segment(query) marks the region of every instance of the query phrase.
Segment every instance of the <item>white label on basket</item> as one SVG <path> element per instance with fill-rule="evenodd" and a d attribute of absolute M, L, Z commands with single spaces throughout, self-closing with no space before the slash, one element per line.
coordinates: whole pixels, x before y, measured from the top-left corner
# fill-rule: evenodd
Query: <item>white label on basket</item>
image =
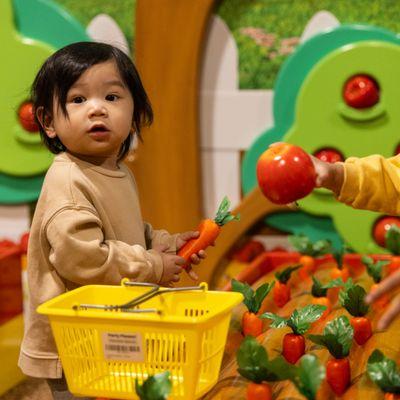
<path fill-rule="evenodd" d="M 104 356 L 106 360 L 118 360 L 140 362 L 144 362 L 144 351 L 141 333 L 127 333 L 103 332 L 102 337 Z"/>

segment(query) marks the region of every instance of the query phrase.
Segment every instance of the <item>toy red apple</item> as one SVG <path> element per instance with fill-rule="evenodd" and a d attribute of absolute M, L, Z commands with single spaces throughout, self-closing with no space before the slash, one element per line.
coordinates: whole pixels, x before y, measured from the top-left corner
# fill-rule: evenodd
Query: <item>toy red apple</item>
<path fill-rule="evenodd" d="M 378 85 L 375 80 L 371 77 L 367 75 L 355 75 L 348 80 L 345 85 L 343 92 L 343 96 L 345 101 L 348 106 L 359 109 L 367 108 L 371 107 L 376 104 L 379 100 L 379 89 Z"/>
<path fill-rule="evenodd" d="M 39 131 L 39 128 L 35 121 L 34 117 L 33 108 L 33 104 L 30 102 L 25 102 L 27 103 L 23 103 L 19 109 L 18 114 L 20 123 L 25 130 L 29 132 L 34 133 Z"/>
<path fill-rule="evenodd" d="M 343 161 L 343 157 L 341 153 L 339 151 L 332 148 L 325 148 L 327 149 L 322 149 L 318 151 L 314 154 L 314 156 L 322 161 L 330 163 L 333 163 Z"/>
<path fill-rule="evenodd" d="M 262 154 L 258 160 L 256 169 L 258 182 L 260 189 L 269 200 L 277 204 L 286 204 L 300 199 L 306 196 L 315 188 L 316 178 L 316 173 L 310 157 L 304 150 L 297 146 L 285 143 L 280 143 L 271 147 Z"/>
<path fill-rule="evenodd" d="M 379 246 L 384 247 L 385 247 L 385 237 L 386 233 L 390 228 L 393 225 L 400 227 L 400 218 L 396 217 L 383 217 L 378 220 L 375 224 L 373 230 L 373 235 L 374 239 Z"/>

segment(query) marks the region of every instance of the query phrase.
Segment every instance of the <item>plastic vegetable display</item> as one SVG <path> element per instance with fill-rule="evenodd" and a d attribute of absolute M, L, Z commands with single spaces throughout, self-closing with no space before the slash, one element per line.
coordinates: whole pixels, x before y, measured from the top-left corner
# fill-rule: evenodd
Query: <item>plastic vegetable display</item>
<path fill-rule="evenodd" d="M 138 395 L 141 400 L 166 400 L 170 393 L 172 388 L 172 384 L 170 380 L 170 371 L 166 371 L 149 377 L 144 381 L 142 385 L 139 385 L 138 380 L 136 380 L 135 387 L 137 396 Z"/>
<path fill-rule="evenodd" d="M 367 368 L 367 372 L 369 377 L 385 394 L 385 400 L 391 400 L 400 399 L 400 375 L 398 367 L 395 361 L 387 357 L 379 350 L 375 350 L 368 359 Z"/>
<path fill-rule="evenodd" d="M 295 385 L 300 393 L 308 400 L 315 400 L 316 398 L 317 392 L 322 382 L 325 377 L 325 369 L 320 363 L 318 359 L 315 355 L 308 354 L 301 357 L 298 367 L 295 367 L 294 371 L 289 378 Z"/>
<path fill-rule="evenodd" d="M 285 359 L 291 364 L 295 364 L 298 360 L 305 352 L 305 344 L 304 333 L 306 333 L 311 326 L 311 324 L 320 318 L 326 308 L 325 306 L 317 305 L 308 305 L 298 310 L 294 310 L 290 317 L 287 319 L 272 313 L 268 312 L 261 315 L 260 318 L 264 318 L 272 320 L 271 326 L 274 328 L 280 328 L 287 326 L 292 329 L 292 333 L 286 334 L 283 338 L 282 353 Z"/>
<path fill-rule="evenodd" d="M 247 387 L 247 400 L 268 400 L 272 399 L 272 392 L 271 388 L 267 382 L 280 381 L 288 378 L 291 372 L 289 367 L 281 356 L 269 361 L 268 355 L 265 349 L 255 338 L 249 336 L 244 339 L 239 348 L 236 355 L 238 366 L 238 371 L 242 376 L 250 381 Z"/>
<path fill-rule="evenodd" d="M 336 262 L 336 267 L 332 269 L 331 274 L 332 279 L 335 279 L 340 278 L 344 281 L 346 281 L 349 277 L 349 271 L 347 267 L 343 264 L 343 259 L 345 254 L 348 253 L 348 249 L 346 245 L 344 245 L 338 250 L 333 250 L 333 256 Z"/>
<path fill-rule="evenodd" d="M 291 296 L 291 290 L 288 282 L 292 273 L 293 272 L 300 268 L 300 265 L 296 265 L 287 268 L 279 272 L 275 273 L 275 276 L 277 280 L 273 290 L 273 298 L 275 303 L 278 307 L 282 307 L 290 300 Z"/>
<path fill-rule="evenodd" d="M 299 262 L 302 266 L 299 272 L 299 276 L 303 279 L 306 278 L 315 271 L 315 258 L 321 257 L 321 256 L 331 252 L 332 248 L 330 242 L 326 240 L 320 240 L 313 242 L 306 236 L 302 234 L 298 235 L 293 235 L 288 238 L 290 243 L 301 255 Z"/>
<path fill-rule="evenodd" d="M 263 325 L 262 321 L 257 314 L 263 301 L 274 286 L 275 282 L 269 283 L 271 284 L 266 283 L 262 285 L 254 291 L 247 283 L 242 283 L 232 278 L 231 284 L 232 290 L 243 294 L 244 298 L 243 302 L 246 306 L 248 310 L 243 314 L 242 321 L 242 331 L 244 335 L 250 335 L 256 337 L 261 334 Z"/>
<path fill-rule="evenodd" d="M 393 256 L 391 261 L 387 268 L 388 273 L 389 275 L 399 270 L 400 266 L 400 229 L 397 225 L 392 225 L 388 230 L 385 235 L 385 240 L 386 248 L 391 252 Z"/>
<path fill-rule="evenodd" d="M 360 345 L 365 344 L 372 335 L 372 326 L 370 321 L 366 316 L 369 310 L 369 306 L 365 303 L 364 299 L 366 295 L 365 289 L 359 285 L 354 285 L 350 280 L 346 282 L 344 287 L 339 294 L 339 299 L 342 306 L 349 312 L 352 317 L 350 322 L 354 330 L 354 340 Z"/>
<path fill-rule="evenodd" d="M 311 341 L 328 349 L 333 358 L 328 361 L 326 365 L 326 375 L 328 383 L 336 395 L 341 396 L 346 390 L 350 383 L 350 367 L 348 357 L 352 343 L 353 337 L 353 329 L 347 317 L 345 316 L 340 316 L 327 324 L 322 335 L 308 335 L 308 337 Z"/>
<path fill-rule="evenodd" d="M 371 287 L 371 291 L 375 291 L 382 278 L 383 272 L 383 267 L 387 265 L 390 261 L 378 261 L 374 262 L 371 257 L 363 256 L 362 261 L 366 268 L 368 275 L 373 279 L 374 283 Z M 374 307 L 379 310 L 380 308 L 384 308 L 389 302 L 389 297 L 387 294 L 383 294 L 378 300 L 374 302 Z"/>
<path fill-rule="evenodd" d="M 204 250 L 208 247 L 214 245 L 222 226 L 233 220 L 240 220 L 240 215 L 235 216 L 229 211 L 230 203 L 229 198 L 224 197 L 218 209 L 215 219 L 208 219 L 202 220 L 197 229 L 200 233 L 198 237 L 190 240 L 179 250 L 177 254 L 185 259 L 186 264 L 182 267 L 186 269 L 190 263 L 191 256 L 198 253 L 200 250 Z"/>

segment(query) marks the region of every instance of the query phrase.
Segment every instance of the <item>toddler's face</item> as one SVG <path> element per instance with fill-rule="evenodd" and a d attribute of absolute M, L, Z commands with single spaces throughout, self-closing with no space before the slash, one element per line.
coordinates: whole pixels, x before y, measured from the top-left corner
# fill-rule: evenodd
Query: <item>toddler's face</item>
<path fill-rule="evenodd" d="M 77 156 L 113 158 L 117 157 L 122 144 L 127 137 L 132 126 L 132 121 L 134 106 L 132 96 L 128 88 L 123 81 L 121 77 L 115 62 L 110 60 L 93 66 L 83 73 L 70 89 L 67 94 L 66 108 L 68 113 L 67 118 L 63 113 L 56 98 L 53 103 L 53 117 L 52 126 L 54 130 L 46 130 L 47 136 L 52 137 L 57 136 L 69 151 Z"/>

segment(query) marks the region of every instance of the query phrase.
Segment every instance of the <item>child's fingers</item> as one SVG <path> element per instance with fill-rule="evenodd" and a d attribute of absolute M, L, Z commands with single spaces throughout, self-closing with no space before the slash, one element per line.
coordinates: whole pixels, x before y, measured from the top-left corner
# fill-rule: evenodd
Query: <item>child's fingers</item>
<path fill-rule="evenodd" d="M 400 271 L 397 271 L 397 272 L 386 278 L 380 283 L 378 285 L 375 290 L 371 292 L 366 296 L 365 300 L 368 304 L 372 303 L 379 298 L 384 294 L 390 291 L 400 285 Z"/>
<path fill-rule="evenodd" d="M 173 259 L 172 260 L 176 265 L 180 265 L 181 266 L 185 264 L 186 262 L 186 261 L 183 257 L 177 256 L 172 256 Z"/>
<path fill-rule="evenodd" d="M 196 281 L 200 278 L 198 276 L 190 266 L 186 269 L 186 271 L 187 273 L 192 280 Z"/>
<path fill-rule="evenodd" d="M 188 231 L 180 234 L 180 238 L 185 241 L 187 241 L 194 238 L 197 238 L 199 235 L 200 234 L 199 231 Z"/>
<path fill-rule="evenodd" d="M 397 295 L 392 301 L 386 312 L 384 313 L 382 317 L 379 321 L 377 327 L 378 330 L 385 330 L 395 318 L 399 315 L 400 311 L 400 295 Z"/>
<path fill-rule="evenodd" d="M 204 250 L 200 250 L 198 254 L 199 257 L 203 259 L 207 258 L 206 257 L 206 252 Z"/>
<path fill-rule="evenodd" d="M 180 280 L 180 276 L 178 274 L 174 274 L 172 278 L 173 283 L 174 282 L 178 282 Z"/>

